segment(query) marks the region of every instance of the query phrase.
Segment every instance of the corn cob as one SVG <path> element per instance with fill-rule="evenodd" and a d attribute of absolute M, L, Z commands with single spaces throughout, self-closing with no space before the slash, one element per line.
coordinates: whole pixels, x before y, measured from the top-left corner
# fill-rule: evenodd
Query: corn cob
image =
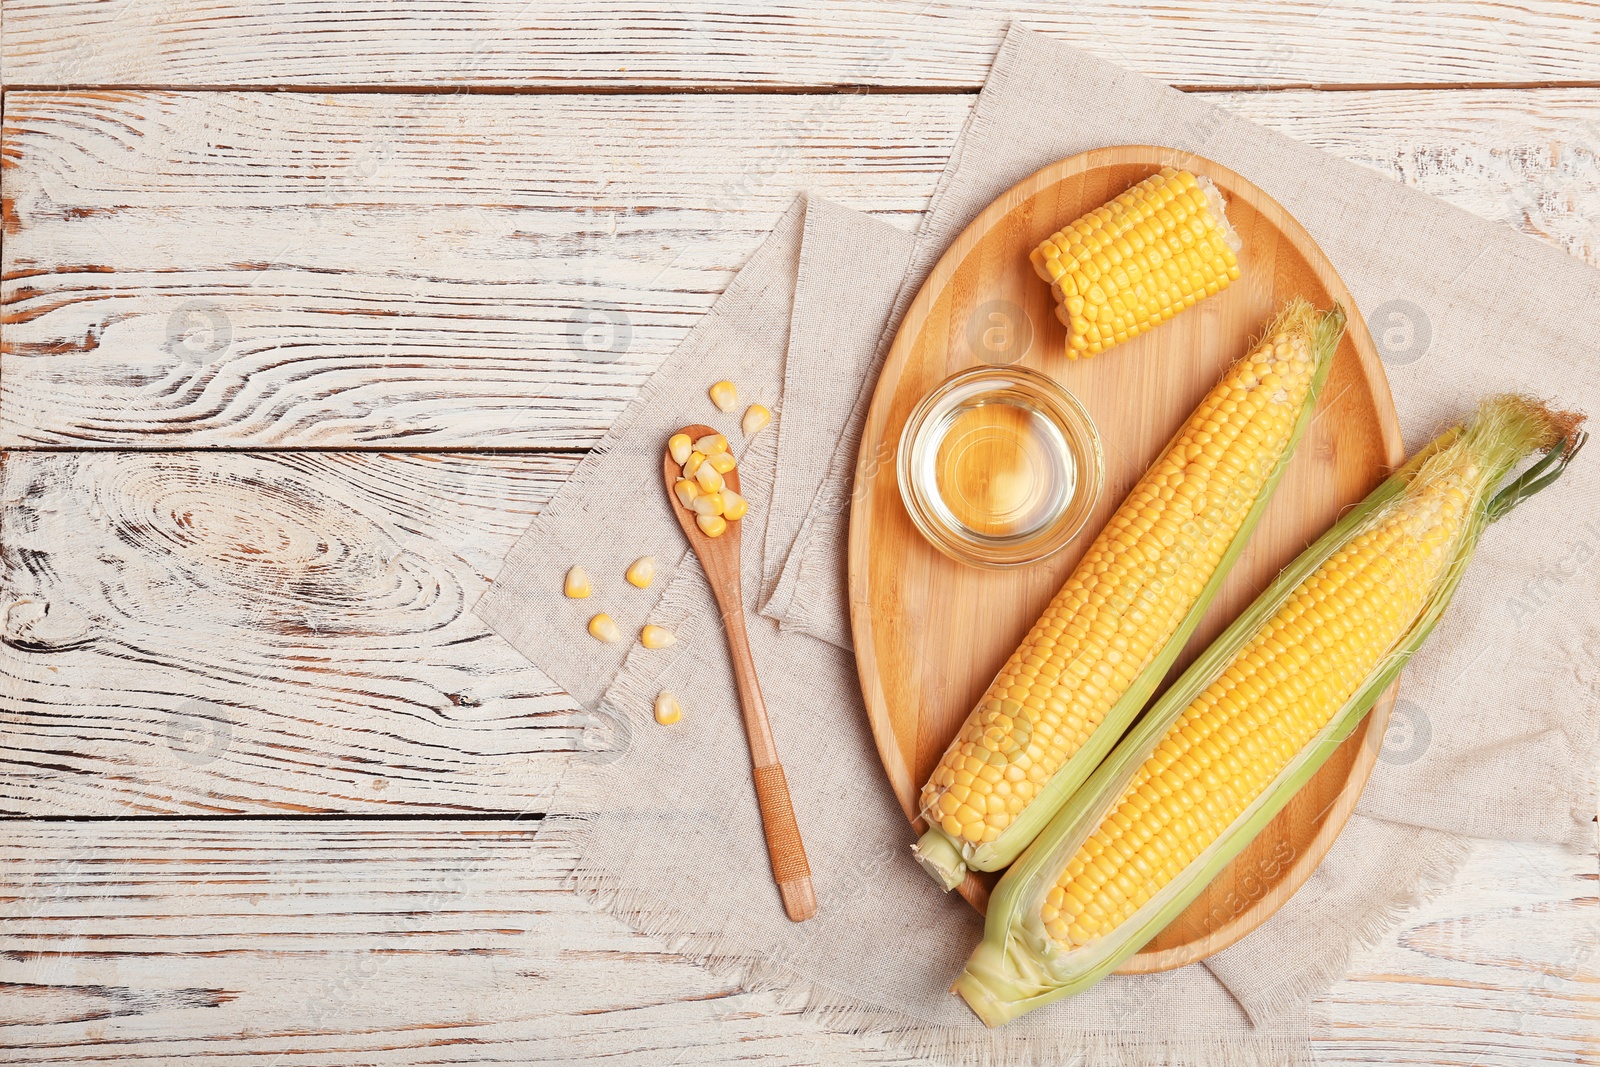
<path fill-rule="evenodd" d="M 1071 358 L 1092 356 L 1166 321 L 1178 312 L 1223 289 L 1241 275 L 1236 255 L 1241 243 L 1226 219 L 1224 200 L 1211 180 L 1167 167 L 1044 240 L 1029 256 L 1040 277 L 1050 283 L 1057 301 L 1056 316 L 1068 329 L 1067 355 Z"/>
<path fill-rule="evenodd" d="M 984 938 L 955 987 L 988 1025 L 997 1025 L 1042 1004 L 1087 989 L 1133 954 L 1195 898 L 1214 875 L 1263 828 L 1351 731 L 1436 625 L 1486 525 L 1557 477 L 1581 445 L 1580 416 L 1554 412 L 1524 398 L 1508 396 L 1487 401 L 1464 430 L 1446 435 L 1401 469 L 1294 562 L 1157 703 L 1002 880 L 991 900 Z M 1546 458 L 1496 494 L 1496 489 L 1518 463 L 1540 449 Z"/>
<path fill-rule="evenodd" d="M 1321 314 L 1298 299 L 1286 307 L 1258 344 L 1228 370 L 1128 496 L 967 719 L 920 795 L 920 811 L 929 826 L 915 848 L 922 865 L 948 889 L 959 884 L 967 868 L 995 871 L 1015 858 L 1100 761 L 1167 672 L 1257 520 L 1311 413 L 1344 327 L 1342 311 Z"/>

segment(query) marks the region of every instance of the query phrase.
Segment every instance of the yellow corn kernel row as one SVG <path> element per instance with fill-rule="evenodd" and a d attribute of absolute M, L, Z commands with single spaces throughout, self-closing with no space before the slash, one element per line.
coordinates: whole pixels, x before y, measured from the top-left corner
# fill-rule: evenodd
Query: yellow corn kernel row
<path fill-rule="evenodd" d="M 668 454 L 682 469 L 682 476 L 673 483 L 673 492 L 680 505 L 694 513 L 698 528 L 709 537 L 716 537 L 726 532 L 728 523 L 741 520 L 748 511 L 748 501 L 726 484 L 725 476 L 736 468 L 736 461 L 729 450 L 729 443 L 722 434 L 713 433 L 692 441 L 684 432 L 669 437 Z"/>
<path fill-rule="evenodd" d="M 1046 782 L 1083 746 L 1125 690 L 1166 645 L 1224 555 L 1289 440 L 1317 370 L 1309 324 L 1303 323 L 1264 339 L 1227 371 L 1169 446 L 1135 486 L 969 716 L 920 794 L 921 816 L 960 844 L 993 842 L 1042 790 Z"/>
<path fill-rule="evenodd" d="M 1146 331 L 1207 296 L 1219 292 L 1240 276 L 1234 235 L 1227 225 L 1223 199 L 1209 180 L 1167 167 L 1049 237 L 1029 254 L 1036 270 L 1051 286 L 1057 301 L 1057 316 L 1068 329 L 1068 357 L 1091 356 Z"/>
<path fill-rule="evenodd" d="M 1468 511 L 1467 472 L 1458 472 L 1411 493 L 1352 539 L 1310 575 L 1240 651 L 1220 676 L 1188 706 L 1153 754 L 1139 768 L 1118 802 L 1076 853 L 1041 905 L 1040 918 L 1048 934 L 1063 947 L 1079 946 L 1116 928 L 1195 860 L 1255 800 L 1340 709 L 1405 634 L 1449 560 Z"/>

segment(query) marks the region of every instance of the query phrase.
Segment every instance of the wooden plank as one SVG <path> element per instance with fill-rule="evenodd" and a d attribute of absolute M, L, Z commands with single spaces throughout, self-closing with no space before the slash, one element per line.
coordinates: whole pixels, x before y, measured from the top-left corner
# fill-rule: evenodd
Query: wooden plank
<path fill-rule="evenodd" d="M 0 813 L 116 816 L 167 813 L 435 812 L 539 812 L 567 757 L 581 748 L 587 718 L 545 676 L 468 613 L 512 543 L 577 460 L 527 455 L 10 453 L 0 460 L 0 562 Z"/>
<path fill-rule="evenodd" d="M 1155 6 L 1129 0 L 1061 4 L 1027 0 L 998 4 L 939 0 L 891 5 L 873 0 L 828 3 L 642 3 L 637 0 L 569 0 L 531 5 L 524 0 L 477 0 L 444 8 L 418 0 L 339 2 L 332 0 L 232 0 L 181 10 L 150 0 L 7 0 L 3 56 L 10 85 L 463 85 L 521 87 L 736 87 L 870 85 L 970 88 L 981 83 L 1005 28 L 1012 19 L 1155 77 L 1183 85 L 1272 85 L 1590 81 L 1600 80 L 1600 9 L 1590 0 L 1534 0 L 1488 5 L 1455 0 L 1353 1 L 1303 0 L 1274 4 L 1270 22 L 1247 0 L 1196 0 Z"/>
<path fill-rule="evenodd" d="M 12 93 L 6 98 L 5 387 L 0 409 L 6 443 L 140 447 L 586 446 L 595 442 L 659 361 L 672 350 L 802 188 L 914 224 L 971 102 L 959 97 L 566 98 Z"/>
<path fill-rule="evenodd" d="M 593 443 L 721 289 L 800 187 L 914 227 L 972 100 L 940 95 L 532 97 L 164 93 L 11 93 L 6 96 L 3 316 L 0 326 L 0 442 L 11 447 L 585 447 Z M 1224 93 L 1224 106 L 1600 262 L 1599 90 Z"/>
<path fill-rule="evenodd" d="M 0 984 L 0 1040 L 14 1064 L 60 1063 L 63 1056 L 115 1063 L 219 1062 L 278 1067 L 459 1062 L 539 1064 L 788 1064 L 910 1062 L 877 1039 L 829 1033 L 763 994 L 746 994 L 599 913 L 564 888 L 572 857 L 515 822 L 266 821 L 13 824 L 0 847 Z M 1595 1033 L 1594 955 L 1571 952 L 1574 929 L 1595 927 L 1593 859 L 1554 848 L 1484 843 L 1451 888 L 1424 901 L 1320 1003 L 1328 1017 L 1314 1032 L 1318 1061 L 1334 1064 L 1422 1063 L 1504 1067 L 1581 1062 Z"/>

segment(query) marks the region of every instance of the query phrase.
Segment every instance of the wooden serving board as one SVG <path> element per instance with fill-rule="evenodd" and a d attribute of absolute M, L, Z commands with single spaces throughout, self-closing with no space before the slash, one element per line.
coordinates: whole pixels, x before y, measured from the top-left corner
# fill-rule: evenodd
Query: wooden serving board
<path fill-rule="evenodd" d="M 1256 531 L 1174 669 L 1174 679 L 1279 570 L 1404 459 L 1400 433 L 1383 369 L 1356 304 L 1315 242 L 1283 208 L 1245 178 L 1207 159 L 1149 145 L 1098 149 L 1054 164 L 1019 183 L 986 209 L 949 247 L 907 312 L 877 385 L 862 439 L 850 529 L 849 580 L 854 641 L 865 700 L 880 755 L 903 809 L 919 831 L 917 792 L 972 707 L 1130 488 L 1220 375 L 1287 300 L 1298 294 L 1322 309 L 1341 303 L 1350 322 L 1313 420 Z M 1103 438 L 1107 490 L 1081 536 L 1059 554 L 1033 566 L 1001 571 L 970 568 L 943 556 L 918 534 L 900 499 L 893 459 L 905 419 L 920 398 L 951 374 L 982 363 L 1017 362 L 1052 375 L 1083 402 Z M 1167 164 L 1212 177 L 1228 200 L 1227 214 L 1244 241 L 1240 280 L 1155 330 L 1088 360 L 1069 361 L 1049 288 L 1034 272 L 1027 254 L 1040 240 Z M 1122 968 L 1123 974 L 1180 967 L 1225 948 L 1262 923 L 1306 881 L 1346 821 L 1375 760 L 1395 691 L 1391 687 L 1364 722 L 1269 826 L 1181 915 Z M 995 876 L 970 876 L 959 890 L 982 911 Z"/>

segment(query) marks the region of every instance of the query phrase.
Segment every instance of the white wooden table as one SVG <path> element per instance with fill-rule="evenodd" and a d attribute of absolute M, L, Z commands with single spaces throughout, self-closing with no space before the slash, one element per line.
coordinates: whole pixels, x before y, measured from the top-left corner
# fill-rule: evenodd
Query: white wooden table
<path fill-rule="evenodd" d="M 4 319 L 0 324 L 0 815 L 0 1044 L 5 1062 L 275 1065 L 904 1063 L 878 1040 L 830 1034 L 766 996 L 741 993 L 560 890 L 567 858 L 532 836 L 583 724 L 572 702 L 468 613 L 517 533 L 729 279 L 798 188 L 915 226 L 1010 16 L 1600 264 L 1600 4 L 1596 0 L 1091 3 L 853 0 L 772 5 L 631 0 L 216 0 L 3 0 Z M 1316 1049 L 1327 1063 L 1543 1064 L 1600 1062 L 1596 856 L 1541 846 L 1488 844 L 1326 996 Z"/>

